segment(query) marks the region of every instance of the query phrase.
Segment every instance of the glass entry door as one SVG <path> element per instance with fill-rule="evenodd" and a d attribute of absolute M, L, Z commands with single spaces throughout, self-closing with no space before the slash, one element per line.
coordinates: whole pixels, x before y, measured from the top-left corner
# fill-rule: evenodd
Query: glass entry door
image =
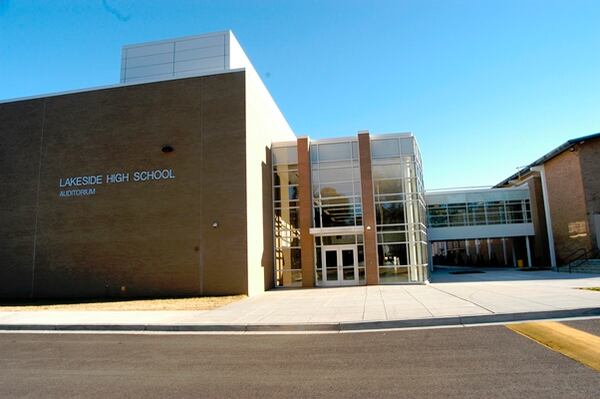
<path fill-rule="evenodd" d="M 322 263 L 324 267 L 323 279 L 324 285 L 351 285 L 358 284 L 358 267 L 356 246 L 324 246 L 322 252 Z"/>

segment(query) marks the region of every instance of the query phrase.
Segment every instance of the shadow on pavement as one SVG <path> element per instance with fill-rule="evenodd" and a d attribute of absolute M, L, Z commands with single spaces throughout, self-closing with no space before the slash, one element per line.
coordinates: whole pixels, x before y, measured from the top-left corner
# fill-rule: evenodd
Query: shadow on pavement
<path fill-rule="evenodd" d="M 596 277 L 600 277 L 598 274 L 575 273 L 554 272 L 550 270 L 528 269 L 478 267 L 460 266 L 435 266 L 429 280 L 433 283 L 449 283 L 499 281 L 524 281 L 547 280 L 567 280 L 584 279 Z"/>

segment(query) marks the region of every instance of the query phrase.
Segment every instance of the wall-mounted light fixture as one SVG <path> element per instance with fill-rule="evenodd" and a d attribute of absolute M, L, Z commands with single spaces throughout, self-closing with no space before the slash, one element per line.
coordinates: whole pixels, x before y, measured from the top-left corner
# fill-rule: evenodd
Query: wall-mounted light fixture
<path fill-rule="evenodd" d="M 169 153 L 174 151 L 174 149 L 173 147 L 169 145 L 166 145 L 162 147 L 161 151 L 164 153 Z"/>
<path fill-rule="evenodd" d="M 218 221 L 213 221 L 211 225 L 211 227 L 216 229 L 219 225 Z"/>

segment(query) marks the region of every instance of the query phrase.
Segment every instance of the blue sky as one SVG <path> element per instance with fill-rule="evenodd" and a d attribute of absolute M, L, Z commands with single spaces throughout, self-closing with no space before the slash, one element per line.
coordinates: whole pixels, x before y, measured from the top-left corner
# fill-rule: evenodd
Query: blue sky
<path fill-rule="evenodd" d="M 232 29 L 296 133 L 314 138 L 352 135 L 363 128 L 376 133 L 411 131 L 417 136 L 423 156 L 426 188 L 493 185 L 569 138 L 600 132 L 600 1 L 507 1 L 400 1 L 175 1 L 126 1 L 122 0 L 50 1 L 0 0 L 0 100 L 112 84 L 119 82 L 120 48 L 125 44 Z"/>

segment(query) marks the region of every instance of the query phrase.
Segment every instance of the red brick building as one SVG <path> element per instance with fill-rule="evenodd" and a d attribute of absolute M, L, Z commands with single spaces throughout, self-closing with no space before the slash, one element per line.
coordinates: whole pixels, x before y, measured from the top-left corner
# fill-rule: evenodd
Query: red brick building
<path fill-rule="evenodd" d="M 496 187 L 516 186 L 533 181 L 541 182 L 541 195 L 548 234 L 547 246 L 549 250 L 550 264 L 554 267 L 576 259 L 598 257 L 600 230 L 600 133 L 569 140 L 500 183 Z M 543 240 L 544 235 L 535 235 Z"/>

